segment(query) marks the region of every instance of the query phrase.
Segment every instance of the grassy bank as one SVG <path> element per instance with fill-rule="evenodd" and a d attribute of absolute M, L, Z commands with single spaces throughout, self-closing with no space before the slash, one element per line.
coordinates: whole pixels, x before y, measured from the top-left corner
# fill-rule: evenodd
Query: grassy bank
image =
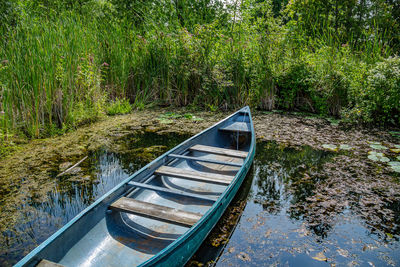
<path fill-rule="evenodd" d="M 377 31 L 360 33 L 356 43 L 351 37 L 337 38 L 337 30 L 330 25 L 310 33 L 301 20 L 290 13 L 294 7 L 282 6 L 277 15 L 271 2 L 237 1 L 233 6 L 198 6 L 182 0 L 182 9 L 162 1 L 156 5 L 135 3 L 126 10 L 127 1 L 81 1 L 69 6 L 50 1 L 22 1 L 8 8 L 8 24 L 1 27 L 0 54 L 0 130 L 4 136 L 11 132 L 18 132 L 30 137 L 49 136 L 97 119 L 109 110 L 115 99 L 128 99 L 134 108 L 143 108 L 149 105 L 165 105 L 188 106 L 211 110 L 236 108 L 247 104 L 265 110 L 279 109 L 308 111 L 319 114 L 336 116 L 353 123 L 377 123 L 385 125 L 400 125 L 400 59 L 395 56 L 395 46 L 387 41 L 390 37 Z"/>

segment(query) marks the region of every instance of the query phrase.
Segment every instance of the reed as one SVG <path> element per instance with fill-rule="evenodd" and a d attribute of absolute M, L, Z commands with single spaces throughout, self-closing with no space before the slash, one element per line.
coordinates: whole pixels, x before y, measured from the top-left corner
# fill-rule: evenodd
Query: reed
<path fill-rule="evenodd" d="M 171 23 L 159 25 L 160 20 L 154 10 L 147 15 L 143 12 L 134 20 L 119 17 L 104 7 L 98 7 L 94 14 L 75 9 L 58 11 L 42 10 L 24 14 L 13 27 L 1 28 L 0 53 L 0 126 L 2 132 L 19 131 L 30 137 L 48 136 L 96 119 L 104 114 L 108 102 L 118 99 L 129 99 L 134 108 L 142 108 L 149 104 L 186 106 L 191 105 L 214 109 L 220 108 L 231 109 L 248 104 L 263 109 L 285 108 L 302 109 L 327 114 L 339 115 L 344 104 L 358 102 L 345 92 L 343 101 L 334 100 L 338 93 L 350 89 L 350 85 L 362 86 L 363 75 L 357 74 L 357 66 L 364 65 L 365 72 L 383 58 L 393 54 L 387 42 L 389 38 L 385 33 L 372 29 L 356 39 L 351 34 L 345 44 L 336 34 L 331 26 L 322 21 L 320 27 L 307 29 L 300 23 L 283 24 L 269 15 L 262 19 L 255 20 L 253 14 L 240 13 L 232 28 L 228 22 L 208 19 L 197 24 L 189 19 L 190 32 L 168 13 L 174 9 L 170 5 L 167 13 L 158 7 L 163 20 L 168 19 Z"/>

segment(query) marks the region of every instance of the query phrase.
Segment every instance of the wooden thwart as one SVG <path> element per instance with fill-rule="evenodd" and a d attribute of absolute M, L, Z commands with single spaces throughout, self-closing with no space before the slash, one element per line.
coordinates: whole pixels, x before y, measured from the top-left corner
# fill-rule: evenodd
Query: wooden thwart
<path fill-rule="evenodd" d="M 179 178 L 197 181 L 219 184 L 227 185 L 231 183 L 234 176 L 224 175 L 212 173 L 201 172 L 193 171 L 166 166 L 162 166 L 153 173 L 156 175 L 162 175 Z"/>
<path fill-rule="evenodd" d="M 245 133 L 251 133 L 250 123 L 244 122 L 235 122 L 231 124 L 222 128 L 219 128 L 219 130 L 226 131 L 234 132 Z"/>
<path fill-rule="evenodd" d="M 194 157 L 182 155 L 174 154 L 169 154 L 168 157 L 180 158 L 183 159 L 196 161 L 200 162 L 204 162 L 216 164 L 231 166 L 237 167 L 241 167 L 243 165 L 241 164 L 232 162 L 222 161 L 211 159 L 204 158 L 198 157 Z"/>
<path fill-rule="evenodd" d="M 130 198 L 122 197 L 116 201 L 112 204 L 110 206 L 111 209 L 123 212 L 131 213 L 137 215 L 161 221 L 173 224 L 189 227 L 193 226 L 202 216 L 201 214 L 197 213 L 189 212 L 176 209 L 168 207 L 132 199 Z"/>
<path fill-rule="evenodd" d="M 63 265 L 56 263 L 50 261 L 45 259 L 43 259 L 35 266 L 38 267 L 64 267 Z"/>
<path fill-rule="evenodd" d="M 193 151 L 203 152 L 208 153 L 219 155 L 227 156 L 232 157 L 242 158 L 246 158 L 248 154 L 248 152 L 236 150 L 222 148 L 210 146 L 202 145 L 195 145 L 189 148 L 189 149 Z"/>
<path fill-rule="evenodd" d="M 191 193 L 179 190 L 173 190 L 163 187 L 156 186 L 143 183 L 139 183 L 131 181 L 128 184 L 136 187 L 155 191 L 172 194 L 181 196 L 194 198 L 209 201 L 215 202 L 217 199 L 198 194 Z"/>

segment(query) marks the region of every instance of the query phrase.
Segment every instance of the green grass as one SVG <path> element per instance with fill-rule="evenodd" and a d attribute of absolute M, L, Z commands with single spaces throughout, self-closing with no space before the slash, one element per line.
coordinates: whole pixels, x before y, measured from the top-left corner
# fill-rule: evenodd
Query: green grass
<path fill-rule="evenodd" d="M 357 108 L 368 109 L 363 112 L 373 115 L 376 97 L 359 97 L 365 90 L 365 80 L 372 68 L 393 52 L 381 40 L 389 37 L 380 34 L 355 48 L 340 44 L 330 29 L 316 31 L 313 38 L 307 36 L 300 26 L 283 25 L 276 19 L 268 18 L 256 20 L 246 15 L 233 27 L 221 25 L 218 20 L 200 25 L 193 24 L 191 33 L 174 22 L 170 27 L 150 24 L 147 28 L 140 27 L 125 19 L 120 19 L 105 8 L 107 1 L 103 1 L 103 6 L 93 6 L 94 11 L 87 13 L 73 9 L 48 14 L 24 13 L 15 26 L 1 30 L 6 38 L 0 40 L 0 126 L 3 132 L 19 131 L 30 137 L 39 137 L 48 135 L 96 120 L 105 113 L 116 114 L 130 112 L 130 107 L 142 109 L 151 104 L 186 106 L 193 106 L 214 111 L 221 109 L 233 109 L 246 105 L 266 110 L 282 109 L 297 110 L 338 117 L 344 114 L 354 121 L 365 121 L 365 116 L 357 116 Z M 384 121 L 397 123 L 398 107 L 385 105 Z M 118 99 L 110 105 L 110 99 Z M 369 92 L 374 93 L 374 88 L 369 88 Z M 396 93 L 396 86 L 390 91 Z"/>
<path fill-rule="evenodd" d="M 124 114 L 128 113 L 132 111 L 132 107 L 127 99 L 118 99 L 118 98 L 111 102 L 107 108 L 107 114 L 110 115 Z"/>

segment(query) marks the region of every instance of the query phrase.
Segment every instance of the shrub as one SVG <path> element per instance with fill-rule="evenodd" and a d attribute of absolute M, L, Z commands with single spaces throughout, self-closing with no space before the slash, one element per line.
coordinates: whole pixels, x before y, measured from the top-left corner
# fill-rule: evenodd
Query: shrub
<path fill-rule="evenodd" d="M 111 102 L 107 108 L 107 113 L 108 115 L 125 114 L 131 112 L 132 108 L 132 107 L 127 99 L 123 98 L 123 99 L 116 98 L 115 101 Z"/>
<path fill-rule="evenodd" d="M 400 122 L 400 57 L 390 57 L 374 64 L 363 76 L 359 77 L 363 81 L 356 83 L 351 92 L 353 106 L 344 110 L 343 114 L 347 120 L 351 121 L 372 122 L 378 122 L 383 125 L 387 124 L 398 125 Z"/>
<path fill-rule="evenodd" d="M 280 74 L 277 78 L 277 83 L 278 93 L 280 100 L 280 105 L 282 108 L 289 109 L 299 108 L 302 109 L 311 109 L 313 112 L 313 106 L 310 100 L 309 91 L 311 87 L 312 83 L 312 74 L 308 65 L 305 62 L 299 61 L 292 64 L 287 70 Z"/>

